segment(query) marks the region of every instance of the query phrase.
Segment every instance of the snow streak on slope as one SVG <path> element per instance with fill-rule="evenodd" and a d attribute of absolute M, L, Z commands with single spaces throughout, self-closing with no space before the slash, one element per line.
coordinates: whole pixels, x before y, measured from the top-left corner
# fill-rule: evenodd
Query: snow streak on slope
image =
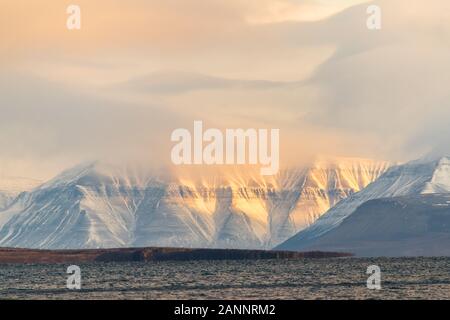
<path fill-rule="evenodd" d="M 201 177 L 189 180 L 183 177 L 162 178 L 136 169 L 113 167 L 95 163 L 79 166 L 64 172 L 55 178 L 29 193 L 22 194 L 5 210 L 0 212 L 0 246 L 40 248 L 85 248 L 141 246 L 212 247 L 239 248 L 268 248 L 276 245 L 312 223 L 331 206 L 364 187 L 387 169 L 387 163 L 360 159 L 334 159 L 326 161 L 319 161 L 307 168 L 280 171 L 277 176 L 266 178 L 254 176 L 249 172 L 236 172 L 218 177 Z"/>
<path fill-rule="evenodd" d="M 450 159 L 446 157 L 442 157 L 438 162 L 436 168 L 430 181 L 427 183 L 422 191 L 423 194 L 446 193 L 450 193 Z"/>
<path fill-rule="evenodd" d="M 312 225 L 306 229 L 300 232 L 277 248 L 284 249 L 300 249 L 307 246 L 321 236 L 340 225 L 344 219 L 354 212 L 360 205 L 369 200 L 382 198 L 386 198 L 410 195 L 450 192 L 450 161 L 448 157 L 443 157 L 436 159 L 420 159 L 403 165 L 395 166 L 391 168 L 374 182 L 370 184 L 363 190 L 345 199 L 333 207 Z"/>

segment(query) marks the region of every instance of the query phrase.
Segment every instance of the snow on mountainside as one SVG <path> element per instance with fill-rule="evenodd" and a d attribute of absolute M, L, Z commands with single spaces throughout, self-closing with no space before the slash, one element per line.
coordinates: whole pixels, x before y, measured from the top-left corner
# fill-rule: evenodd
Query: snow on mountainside
<path fill-rule="evenodd" d="M 34 188 L 40 184 L 40 181 L 32 179 L 25 178 L 19 177 L 8 177 L 0 176 L 0 210 L 6 208 L 21 192 L 28 191 Z"/>
<path fill-rule="evenodd" d="M 179 176 L 171 177 L 157 177 L 146 172 L 128 168 L 118 168 L 96 163 L 82 165 L 66 171 L 31 192 L 22 194 L 5 210 L 0 212 L 0 246 L 38 248 L 90 248 L 158 246 L 192 247 L 251 248 L 269 248 L 280 243 L 312 223 L 331 206 L 369 184 L 387 169 L 388 163 L 361 159 L 333 159 L 318 161 L 308 168 L 284 170 L 274 177 L 253 177 L 247 172 L 238 172 L 218 178 L 204 177 L 188 180 Z"/>
<path fill-rule="evenodd" d="M 373 257 L 386 256 L 396 257 L 409 256 L 450 256 L 450 194 L 421 194 L 398 197 L 369 200 L 360 206 L 337 227 L 316 240 L 306 250 L 313 251 L 347 252 L 359 256 Z"/>
<path fill-rule="evenodd" d="M 311 246 L 321 237 L 337 227 L 362 204 L 369 200 L 376 199 L 425 194 L 444 193 L 450 193 L 450 157 L 440 157 L 433 159 L 425 158 L 418 160 L 412 161 L 406 164 L 392 167 L 374 182 L 370 184 L 360 192 L 356 193 L 334 206 L 312 225 L 289 239 L 278 247 L 278 249 L 301 250 Z"/>

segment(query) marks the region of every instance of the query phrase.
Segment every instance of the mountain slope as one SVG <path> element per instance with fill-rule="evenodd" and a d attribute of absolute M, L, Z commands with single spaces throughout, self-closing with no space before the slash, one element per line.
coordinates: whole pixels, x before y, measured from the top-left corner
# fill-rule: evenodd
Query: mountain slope
<path fill-rule="evenodd" d="M 388 167 L 388 163 L 359 159 L 334 159 L 326 161 L 318 161 L 313 165 L 306 168 L 281 171 L 277 176 L 267 178 L 255 177 L 247 172 L 235 172 L 231 176 L 205 177 L 189 180 L 176 176 L 162 178 L 148 173 L 128 168 L 118 168 L 96 163 L 82 165 L 66 171 L 29 193 L 22 194 L 5 210 L 0 212 L 0 246 L 36 248 L 103 248 L 133 246 L 211 247 L 226 248 L 268 248 L 278 244 L 312 223 L 331 206 L 362 188 L 375 179 Z"/>
<path fill-rule="evenodd" d="M 436 159 L 422 159 L 410 162 L 406 164 L 392 167 L 375 181 L 359 192 L 354 194 L 336 205 L 327 212 L 311 226 L 300 232 L 276 248 L 287 249 L 302 250 L 311 246 L 321 237 L 337 227 L 362 204 L 369 200 L 402 196 L 450 192 L 450 159 L 447 157 L 441 157 Z"/>
<path fill-rule="evenodd" d="M 19 177 L 10 177 L 0 176 L 0 210 L 5 209 L 21 192 L 28 191 L 36 187 L 40 184 L 40 181 L 32 179 L 25 178 Z"/>
<path fill-rule="evenodd" d="M 350 252 L 358 256 L 376 257 L 381 256 L 391 256 L 395 257 L 408 256 L 450 256 L 450 194 L 422 194 L 422 195 L 370 200 L 360 206 L 337 227 L 327 233 L 308 246 L 306 250 L 313 250 L 343 252 Z"/>

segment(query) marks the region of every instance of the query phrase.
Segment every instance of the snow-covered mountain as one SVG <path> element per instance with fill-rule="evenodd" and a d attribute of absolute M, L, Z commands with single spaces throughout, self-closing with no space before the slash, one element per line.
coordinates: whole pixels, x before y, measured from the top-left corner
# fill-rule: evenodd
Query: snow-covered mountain
<path fill-rule="evenodd" d="M 399 197 L 376 199 L 367 201 L 360 206 L 337 227 L 315 240 L 306 250 L 318 251 L 346 252 L 361 256 L 371 257 L 388 256 L 394 257 L 411 256 L 450 256 L 450 194 L 422 194 Z"/>
<path fill-rule="evenodd" d="M 375 181 L 359 192 L 354 194 L 340 202 L 323 215 L 313 224 L 309 227 L 303 230 L 276 248 L 280 249 L 303 250 L 311 248 L 318 248 L 315 244 L 321 241 L 320 239 L 336 228 L 360 206 L 364 203 L 373 199 L 390 198 L 404 196 L 416 196 L 430 194 L 435 194 L 450 193 L 450 157 L 427 158 L 427 157 L 422 159 L 417 160 L 401 165 L 392 167 L 388 170 Z"/>
<path fill-rule="evenodd" d="M 83 165 L 70 169 L 30 192 L 21 194 L 13 203 L 0 213 L 0 246 L 38 248 L 78 248 L 162 246 L 189 247 L 268 248 L 275 246 L 311 224 L 322 214 L 336 203 L 361 189 L 374 180 L 388 168 L 388 163 L 361 159 L 338 158 L 316 161 L 313 165 L 300 169 L 284 170 L 274 177 L 253 176 L 246 171 L 215 177 L 199 177 L 189 180 L 180 176 L 163 177 L 134 169 L 113 167 L 97 163 Z"/>
<path fill-rule="evenodd" d="M 40 181 L 32 179 L 19 177 L 10 177 L 0 176 L 0 210 L 4 209 L 22 192 L 31 190 L 40 184 Z"/>

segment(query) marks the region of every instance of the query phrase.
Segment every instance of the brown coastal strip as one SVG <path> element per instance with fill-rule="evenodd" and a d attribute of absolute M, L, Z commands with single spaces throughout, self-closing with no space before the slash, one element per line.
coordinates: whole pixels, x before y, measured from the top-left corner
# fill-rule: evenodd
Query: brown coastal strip
<path fill-rule="evenodd" d="M 146 248 L 128 248 L 106 249 L 66 250 L 44 250 L 9 248 L 0 248 L 0 264 L 55 263 L 76 263 L 99 262 L 115 262 L 138 261 L 144 262 L 153 261 L 167 261 L 171 260 L 178 261 L 203 260 L 236 260 L 283 259 L 327 258 L 329 258 L 353 256 L 349 253 L 327 252 L 303 252 L 281 251 L 251 250 L 225 249 L 200 249 L 178 248 L 167 248 L 150 247 Z"/>

